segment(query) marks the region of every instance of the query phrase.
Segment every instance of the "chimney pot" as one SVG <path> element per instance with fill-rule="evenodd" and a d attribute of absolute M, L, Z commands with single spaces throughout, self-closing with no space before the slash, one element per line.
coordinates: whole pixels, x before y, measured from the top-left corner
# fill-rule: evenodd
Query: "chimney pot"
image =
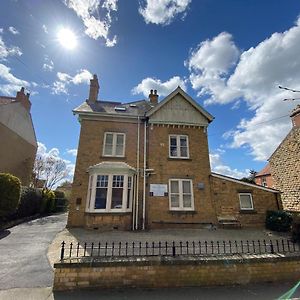
<path fill-rule="evenodd" d="M 149 99 L 150 103 L 155 106 L 156 105 L 158 104 L 158 99 L 159 95 L 157 95 L 157 90 L 154 90 L 154 95 L 153 93 L 153 89 L 150 90 Z"/>
<path fill-rule="evenodd" d="M 29 99 L 30 94 L 28 92 L 25 96 L 24 90 L 25 92 L 25 88 L 23 87 L 22 86 L 19 92 L 18 90 L 16 97 L 16 101 L 21 103 L 29 113 L 30 110 L 31 108 L 31 103 Z"/>

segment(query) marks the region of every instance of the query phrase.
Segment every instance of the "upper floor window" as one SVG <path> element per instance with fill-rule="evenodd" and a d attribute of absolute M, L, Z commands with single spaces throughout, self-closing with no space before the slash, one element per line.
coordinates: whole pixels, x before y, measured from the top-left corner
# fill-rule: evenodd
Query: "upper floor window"
<path fill-rule="evenodd" d="M 267 187 L 267 181 L 266 176 L 263 176 L 261 180 L 261 182 L 262 186 Z"/>
<path fill-rule="evenodd" d="M 253 202 L 251 193 L 239 193 L 240 209 L 243 210 L 253 210 Z"/>
<path fill-rule="evenodd" d="M 193 210 L 194 208 L 193 188 L 192 184 L 192 180 L 186 179 L 170 179 L 169 184 L 169 192 L 170 210 Z"/>
<path fill-rule="evenodd" d="M 125 157 L 125 134 L 123 133 L 106 132 L 105 134 L 104 141 L 103 152 L 103 156 Z"/>
<path fill-rule="evenodd" d="M 174 158 L 189 158 L 189 149 L 188 136 L 186 135 L 170 135 L 169 138 L 169 157 Z"/>

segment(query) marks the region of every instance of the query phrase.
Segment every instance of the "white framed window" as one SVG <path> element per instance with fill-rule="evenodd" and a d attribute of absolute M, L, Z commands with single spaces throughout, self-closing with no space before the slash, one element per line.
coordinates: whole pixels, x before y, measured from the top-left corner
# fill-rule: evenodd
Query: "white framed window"
<path fill-rule="evenodd" d="M 172 158 L 189 158 L 189 149 L 188 136 L 186 135 L 169 135 L 169 157 Z"/>
<path fill-rule="evenodd" d="M 109 132 L 105 132 L 103 148 L 103 156 L 118 157 L 124 157 L 125 155 L 125 139 L 126 137 L 124 133 Z"/>
<path fill-rule="evenodd" d="M 252 197 L 251 193 L 239 193 L 240 209 L 243 210 L 254 210 Z"/>
<path fill-rule="evenodd" d="M 261 178 L 261 182 L 262 186 L 267 187 L 267 181 L 266 176 L 264 176 Z"/>
<path fill-rule="evenodd" d="M 95 174 L 90 176 L 90 183 L 88 191 L 88 204 L 87 211 L 92 212 L 124 212 L 131 211 L 132 206 L 133 190 L 133 177 L 129 175 L 125 174 Z"/>
<path fill-rule="evenodd" d="M 194 210 L 194 206 L 193 187 L 192 180 L 186 179 L 170 179 L 169 182 L 169 206 L 170 210 Z"/>

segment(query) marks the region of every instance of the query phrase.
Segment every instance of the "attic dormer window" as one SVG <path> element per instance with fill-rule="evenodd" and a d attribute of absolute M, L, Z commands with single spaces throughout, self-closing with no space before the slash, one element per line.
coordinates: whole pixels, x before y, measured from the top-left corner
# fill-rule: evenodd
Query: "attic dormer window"
<path fill-rule="evenodd" d="M 106 132 L 105 135 L 104 139 L 103 152 L 103 156 L 116 157 L 124 157 L 125 155 L 125 135 L 124 133 Z"/>

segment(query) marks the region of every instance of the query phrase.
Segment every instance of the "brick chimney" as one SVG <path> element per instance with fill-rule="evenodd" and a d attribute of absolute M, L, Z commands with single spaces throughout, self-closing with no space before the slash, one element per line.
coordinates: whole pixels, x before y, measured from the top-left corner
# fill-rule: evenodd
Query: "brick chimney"
<path fill-rule="evenodd" d="M 292 112 L 290 116 L 292 120 L 293 127 L 300 127 L 300 105 L 297 105 L 297 106 Z"/>
<path fill-rule="evenodd" d="M 149 98 L 150 103 L 155 106 L 156 105 L 158 104 L 158 99 L 159 95 L 157 94 L 157 90 L 153 90 L 155 91 L 153 92 L 152 88 L 150 91 Z"/>
<path fill-rule="evenodd" d="M 93 77 L 94 78 L 90 80 L 90 88 L 88 102 L 93 103 L 97 102 L 98 99 L 99 87 L 98 79 L 96 74 L 94 74 Z"/>
<path fill-rule="evenodd" d="M 31 103 L 29 99 L 30 94 L 28 92 L 25 96 L 24 90 L 25 90 L 23 86 L 19 92 L 18 90 L 16 97 L 16 101 L 21 103 L 29 113 L 31 108 Z"/>

